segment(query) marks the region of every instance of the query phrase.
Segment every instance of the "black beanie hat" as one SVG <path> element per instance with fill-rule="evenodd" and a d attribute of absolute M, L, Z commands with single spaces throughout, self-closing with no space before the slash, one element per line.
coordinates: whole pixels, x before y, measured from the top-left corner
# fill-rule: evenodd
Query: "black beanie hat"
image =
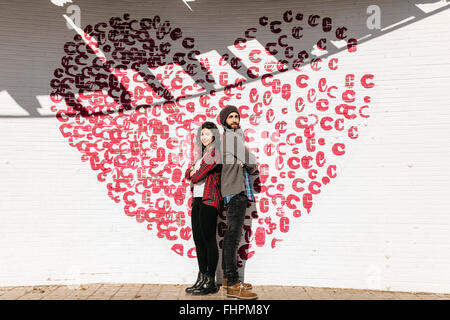
<path fill-rule="evenodd" d="M 222 126 L 225 126 L 226 120 L 229 114 L 233 112 L 239 113 L 238 114 L 240 118 L 240 114 L 238 108 L 234 106 L 230 105 L 221 110 L 219 116 L 220 122 Z"/>

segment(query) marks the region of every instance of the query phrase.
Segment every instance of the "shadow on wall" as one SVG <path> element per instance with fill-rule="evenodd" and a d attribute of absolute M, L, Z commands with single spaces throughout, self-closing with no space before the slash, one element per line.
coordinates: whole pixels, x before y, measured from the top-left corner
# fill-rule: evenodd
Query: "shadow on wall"
<path fill-rule="evenodd" d="M 357 39 L 359 44 L 448 9 L 449 5 L 446 1 L 349 1 L 276 1 L 267 0 L 247 1 L 221 1 L 215 0 L 189 2 L 192 11 L 181 0 L 151 1 L 121 1 L 113 5 L 108 1 L 96 1 L 76 0 L 72 2 L 81 8 L 81 27 L 109 21 L 110 17 L 123 17 L 123 13 L 129 13 L 133 19 L 152 18 L 157 15 L 183 30 L 183 34 L 195 38 L 195 47 L 201 54 L 215 50 L 221 56 L 227 54 L 231 62 L 234 56 L 228 48 L 251 27 L 258 27 L 257 39 L 262 45 L 279 40 L 275 33 L 269 29 L 273 21 L 283 22 L 283 13 L 291 9 L 294 16 L 301 12 L 307 17 L 312 14 L 332 18 L 332 26 L 346 26 L 351 37 Z M 64 43 L 73 39 L 74 31 L 67 28 L 63 15 L 67 7 L 58 7 L 47 1 L 40 2 L 26 0 L 16 4 L 0 3 L 0 23 L 2 48 L 0 52 L 0 66 L 2 73 L 0 80 L 0 92 L 5 91 L 13 98 L 22 109 L 23 115 L 9 115 L 1 111 L 6 106 L 0 106 L 0 117 L 55 117 L 42 115 L 42 108 L 36 96 L 48 96 L 50 92 L 49 83 L 53 76 L 53 72 L 61 63 Z M 368 17 L 367 8 L 372 5 L 378 5 L 381 10 L 381 30 L 369 30 L 366 25 Z M 303 38 L 296 50 L 302 49 L 309 52 L 318 41 L 314 34 L 309 33 L 308 37 Z M 253 80 L 250 71 L 243 65 L 236 71 L 247 81 Z M 327 57 L 347 48 L 341 48 L 327 43 Z M 217 82 L 205 82 L 200 84 L 209 92 Z M 282 50 L 273 55 L 280 61 L 286 59 Z M 267 24 L 264 29 L 259 23 L 261 17 L 268 17 L 262 21 Z M 200 73 L 196 75 L 203 79 L 204 75 Z M 274 22 L 273 27 L 277 28 L 278 24 Z"/>

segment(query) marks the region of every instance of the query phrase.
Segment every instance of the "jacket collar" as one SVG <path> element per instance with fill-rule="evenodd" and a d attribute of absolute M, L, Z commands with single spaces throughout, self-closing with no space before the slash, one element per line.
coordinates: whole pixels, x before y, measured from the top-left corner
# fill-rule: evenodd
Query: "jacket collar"
<path fill-rule="evenodd" d="M 237 129 L 231 129 L 225 126 L 223 126 L 224 129 L 224 133 L 229 133 L 238 135 L 243 136 L 244 136 L 244 135 L 243 131 L 241 127 Z"/>

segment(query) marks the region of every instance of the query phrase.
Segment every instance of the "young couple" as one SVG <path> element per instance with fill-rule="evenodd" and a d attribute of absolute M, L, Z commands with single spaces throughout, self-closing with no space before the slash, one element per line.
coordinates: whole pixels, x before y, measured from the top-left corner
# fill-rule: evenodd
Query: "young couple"
<path fill-rule="evenodd" d="M 234 106 L 227 106 L 220 111 L 219 119 L 224 129 L 222 140 L 215 124 L 211 122 L 206 122 L 198 129 L 196 142 L 199 154 L 195 163 L 186 170 L 185 177 L 191 181 L 191 189 L 193 193 L 193 200 L 191 216 L 193 237 L 196 248 L 199 270 L 197 280 L 193 286 L 186 288 L 186 292 L 196 295 L 203 295 L 217 292 L 218 288 L 215 282 L 215 275 L 218 262 L 218 250 L 216 238 L 217 220 L 218 213 L 222 208 L 222 201 L 226 208 L 227 229 L 223 240 L 222 265 L 224 273 L 223 280 L 223 289 L 227 291 L 227 296 L 242 299 L 257 299 L 257 294 L 251 291 L 252 285 L 239 281 L 236 259 L 238 246 L 241 239 L 246 210 L 248 201 L 255 202 L 249 175 L 258 173 L 256 158 L 245 145 L 244 135 L 240 125 L 240 115 L 238 109 Z"/>

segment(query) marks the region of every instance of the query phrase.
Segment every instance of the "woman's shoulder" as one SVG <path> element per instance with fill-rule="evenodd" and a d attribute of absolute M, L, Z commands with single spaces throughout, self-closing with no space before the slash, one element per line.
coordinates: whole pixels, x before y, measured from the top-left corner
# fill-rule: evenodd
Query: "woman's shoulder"
<path fill-rule="evenodd" d="M 211 148 L 205 153 L 202 160 L 207 162 L 212 160 L 213 159 L 219 159 L 220 155 L 220 150 L 216 148 Z"/>
<path fill-rule="evenodd" d="M 204 156 L 215 156 L 216 154 L 220 154 L 220 152 L 219 148 L 213 147 L 211 148 L 210 148 L 206 151 Z"/>

